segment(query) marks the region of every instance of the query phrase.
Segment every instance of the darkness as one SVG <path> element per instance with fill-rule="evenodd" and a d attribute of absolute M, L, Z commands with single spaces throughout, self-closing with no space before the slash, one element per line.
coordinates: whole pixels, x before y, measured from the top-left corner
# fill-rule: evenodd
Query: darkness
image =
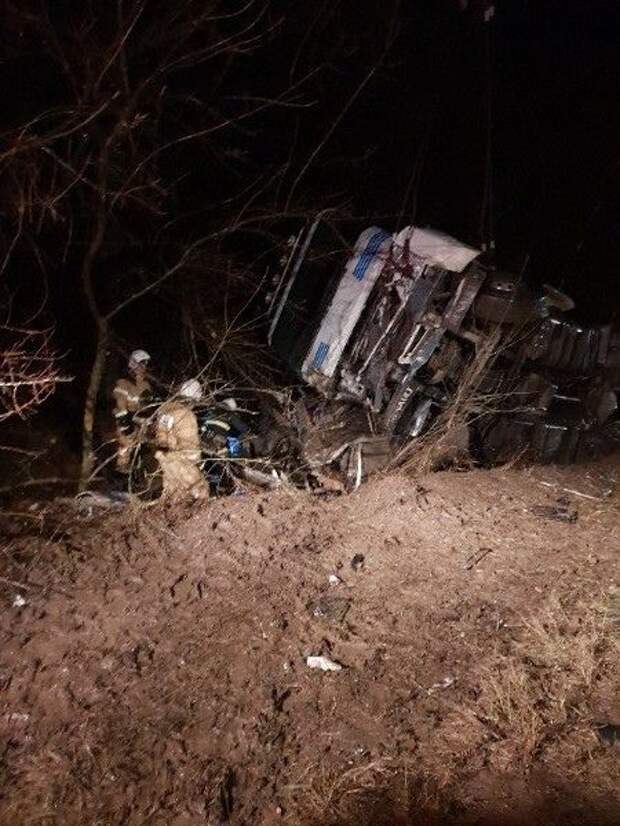
<path fill-rule="evenodd" d="M 525 272 L 535 281 L 549 281 L 567 289 L 577 299 L 581 315 L 593 320 L 608 319 L 618 308 L 618 149 L 620 133 L 619 83 L 620 10 L 616 3 L 595 2 L 498 2 L 491 26 L 482 25 L 480 4 L 472 3 L 461 13 L 457 3 L 415 3 L 415 12 L 403 13 L 399 38 L 378 75 L 349 114 L 331 144 L 332 171 L 339 158 L 360 158 L 349 179 L 356 210 L 368 216 L 392 216 L 391 226 L 414 221 L 439 227 L 476 245 L 482 242 L 480 227 L 485 173 L 487 108 L 491 89 L 492 122 L 491 155 L 493 185 L 492 212 L 499 264 Z M 492 37 L 491 56 L 487 58 L 485 37 Z M 355 78 L 364 70 L 358 65 Z"/>
<path fill-rule="evenodd" d="M 363 225 L 377 222 L 392 230 L 412 222 L 436 227 L 476 245 L 495 239 L 497 263 L 535 282 L 551 282 L 571 293 L 585 322 L 617 319 L 620 291 L 616 262 L 620 255 L 619 147 L 620 143 L 620 7 L 610 0 L 497 0 L 493 20 L 483 23 L 489 0 L 424 0 L 371 4 L 362 11 L 354 0 L 308 3 L 271 0 L 267 15 L 274 28 L 261 47 L 236 61 L 223 88 L 204 93 L 204 106 L 217 99 L 220 111 L 233 119 L 241 110 L 241 97 L 276 96 L 291 84 L 299 83 L 298 109 L 274 108 L 226 133 L 212 157 L 199 142 L 183 150 L 193 172 L 182 185 L 178 219 L 180 230 L 211 219 L 203 204 L 207 192 L 213 204 L 225 197 L 232 180 L 240 189 L 245 178 L 275 176 L 260 202 L 279 212 L 310 212 L 334 205 Z M 64 81 L 42 48 L 21 48 L 21 32 L 10 29 L 0 74 L 6 129 L 61 101 Z M 58 345 L 78 375 L 88 369 L 93 334 L 74 274 L 75 260 L 59 267 L 51 238 L 42 233 L 37 237 L 50 269 L 48 310 L 56 320 Z M 130 320 L 120 316 L 117 331 L 130 346 L 141 342 L 168 356 L 161 332 L 177 316 L 168 296 L 152 296 Z M 102 266 L 107 290 L 113 288 L 115 273 L 159 264 L 145 259 L 149 222 L 137 219 L 131 227 L 133 242 L 112 240 Z M 39 288 L 30 251 L 17 249 L 4 281 L 15 294 L 14 306 L 27 305 Z M 203 67 L 176 74 L 173 91 L 180 102 L 211 82 Z M 252 270 L 262 247 L 242 233 L 217 252 L 242 258 Z M 75 6 L 54 3 L 54 28 L 60 37 Z M 296 220 L 269 226 L 270 241 L 282 240 Z M 10 218 L 3 214 L 2 239 L 6 247 L 11 237 Z M 164 174 L 172 175 L 179 154 L 162 161 Z M 231 173 L 228 158 L 242 158 Z"/>
<path fill-rule="evenodd" d="M 612 2 L 512 2 L 499 0 L 493 22 L 487 27 L 481 22 L 482 4 L 472 2 L 463 13 L 456 2 L 419 2 L 401 10 L 399 38 L 371 82 L 337 130 L 323 159 L 323 174 L 340 173 L 343 190 L 352 194 L 355 210 L 371 219 L 385 215 L 390 227 L 414 221 L 439 227 L 476 245 L 486 239 L 480 230 L 487 146 L 487 108 L 491 99 L 492 216 L 499 264 L 525 272 L 536 281 L 551 281 L 574 294 L 581 313 L 591 320 L 605 320 L 618 308 L 618 174 L 620 126 L 620 60 L 620 7 Z M 361 27 L 358 34 L 362 46 L 352 61 L 341 63 L 334 71 L 349 94 L 376 56 L 368 42 L 368 32 Z M 332 100 L 322 100 L 322 108 L 340 112 L 345 96 Z M 347 171 L 337 167 L 344 158 L 350 159 Z M 492 40 L 488 56 L 486 38 Z"/>

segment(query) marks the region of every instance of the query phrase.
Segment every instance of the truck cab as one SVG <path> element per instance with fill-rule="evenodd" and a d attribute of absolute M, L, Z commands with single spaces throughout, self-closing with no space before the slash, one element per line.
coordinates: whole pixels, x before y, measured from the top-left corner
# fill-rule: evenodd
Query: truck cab
<path fill-rule="evenodd" d="M 269 303 L 269 344 L 300 380 L 326 398 L 366 408 L 370 429 L 399 443 L 421 435 L 438 415 L 468 393 L 485 395 L 491 402 L 469 417 L 492 456 L 503 456 L 506 448 L 530 449 L 543 461 L 571 461 L 577 456 L 583 433 L 597 424 L 589 410 L 613 408 L 608 398 L 602 406 L 592 399 L 592 386 L 609 395 L 609 382 L 602 381 L 609 355 L 610 328 L 581 326 L 566 315 L 575 306 L 568 296 L 548 285 L 532 290 L 523 280 L 486 262 L 482 251 L 435 229 L 408 226 L 393 234 L 375 225 L 362 230 L 351 244 L 326 213 L 321 213 L 290 239 L 281 273 L 274 283 Z"/>

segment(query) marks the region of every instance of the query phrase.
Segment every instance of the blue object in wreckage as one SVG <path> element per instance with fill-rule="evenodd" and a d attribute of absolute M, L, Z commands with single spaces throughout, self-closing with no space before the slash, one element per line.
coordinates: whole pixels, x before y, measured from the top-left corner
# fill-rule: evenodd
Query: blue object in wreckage
<path fill-rule="evenodd" d="M 226 441 L 228 452 L 230 458 L 237 458 L 242 456 L 243 450 L 242 445 L 240 440 L 236 437 L 228 436 Z"/>

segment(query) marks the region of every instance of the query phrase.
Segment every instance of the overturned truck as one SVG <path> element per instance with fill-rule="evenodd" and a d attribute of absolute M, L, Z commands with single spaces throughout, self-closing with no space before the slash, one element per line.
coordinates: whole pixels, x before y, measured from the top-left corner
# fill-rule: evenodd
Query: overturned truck
<path fill-rule="evenodd" d="M 609 325 L 585 326 L 572 320 L 573 301 L 550 284 L 535 290 L 516 277 L 495 269 L 480 251 L 436 230 L 410 226 L 393 235 L 375 226 L 361 233 L 352 251 L 325 215 L 320 215 L 291 240 L 268 297 L 270 346 L 297 376 L 322 399 L 364 412 L 369 435 L 351 441 L 357 445 L 354 474 L 361 478 L 362 446 L 382 438 L 393 452 L 430 429 L 439 417 L 458 402 L 464 406 L 469 449 L 483 462 L 501 461 L 523 451 L 542 462 L 571 462 L 590 450 L 599 430 L 617 416 L 620 379 L 620 336 Z M 463 400 L 464 385 L 470 398 Z"/>

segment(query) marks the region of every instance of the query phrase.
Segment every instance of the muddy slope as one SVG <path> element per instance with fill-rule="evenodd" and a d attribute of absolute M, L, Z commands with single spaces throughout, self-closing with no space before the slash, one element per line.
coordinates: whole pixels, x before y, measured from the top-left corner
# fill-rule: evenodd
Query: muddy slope
<path fill-rule="evenodd" d="M 182 510 L 155 508 L 83 519 L 68 509 L 52 509 L 41 521 L 11 522 L 11 536 L 2 542 L 0 690 L 0 823 L 91 824 L 375 824 L 618 823 L 618 749 L 611 724 L 620 724 L 616 611 L 620 495 L 614 490 L 619 471 L 609 465 L 582 472 L 547 469 L 435 474 L 417 482 L 396 476 L 374 482 L 350 497 L 325 502 L 299 494 L 236 497 Z M 326 673 L 306 666 L 308 655 L 323 655 L 342 669 Z"/>

